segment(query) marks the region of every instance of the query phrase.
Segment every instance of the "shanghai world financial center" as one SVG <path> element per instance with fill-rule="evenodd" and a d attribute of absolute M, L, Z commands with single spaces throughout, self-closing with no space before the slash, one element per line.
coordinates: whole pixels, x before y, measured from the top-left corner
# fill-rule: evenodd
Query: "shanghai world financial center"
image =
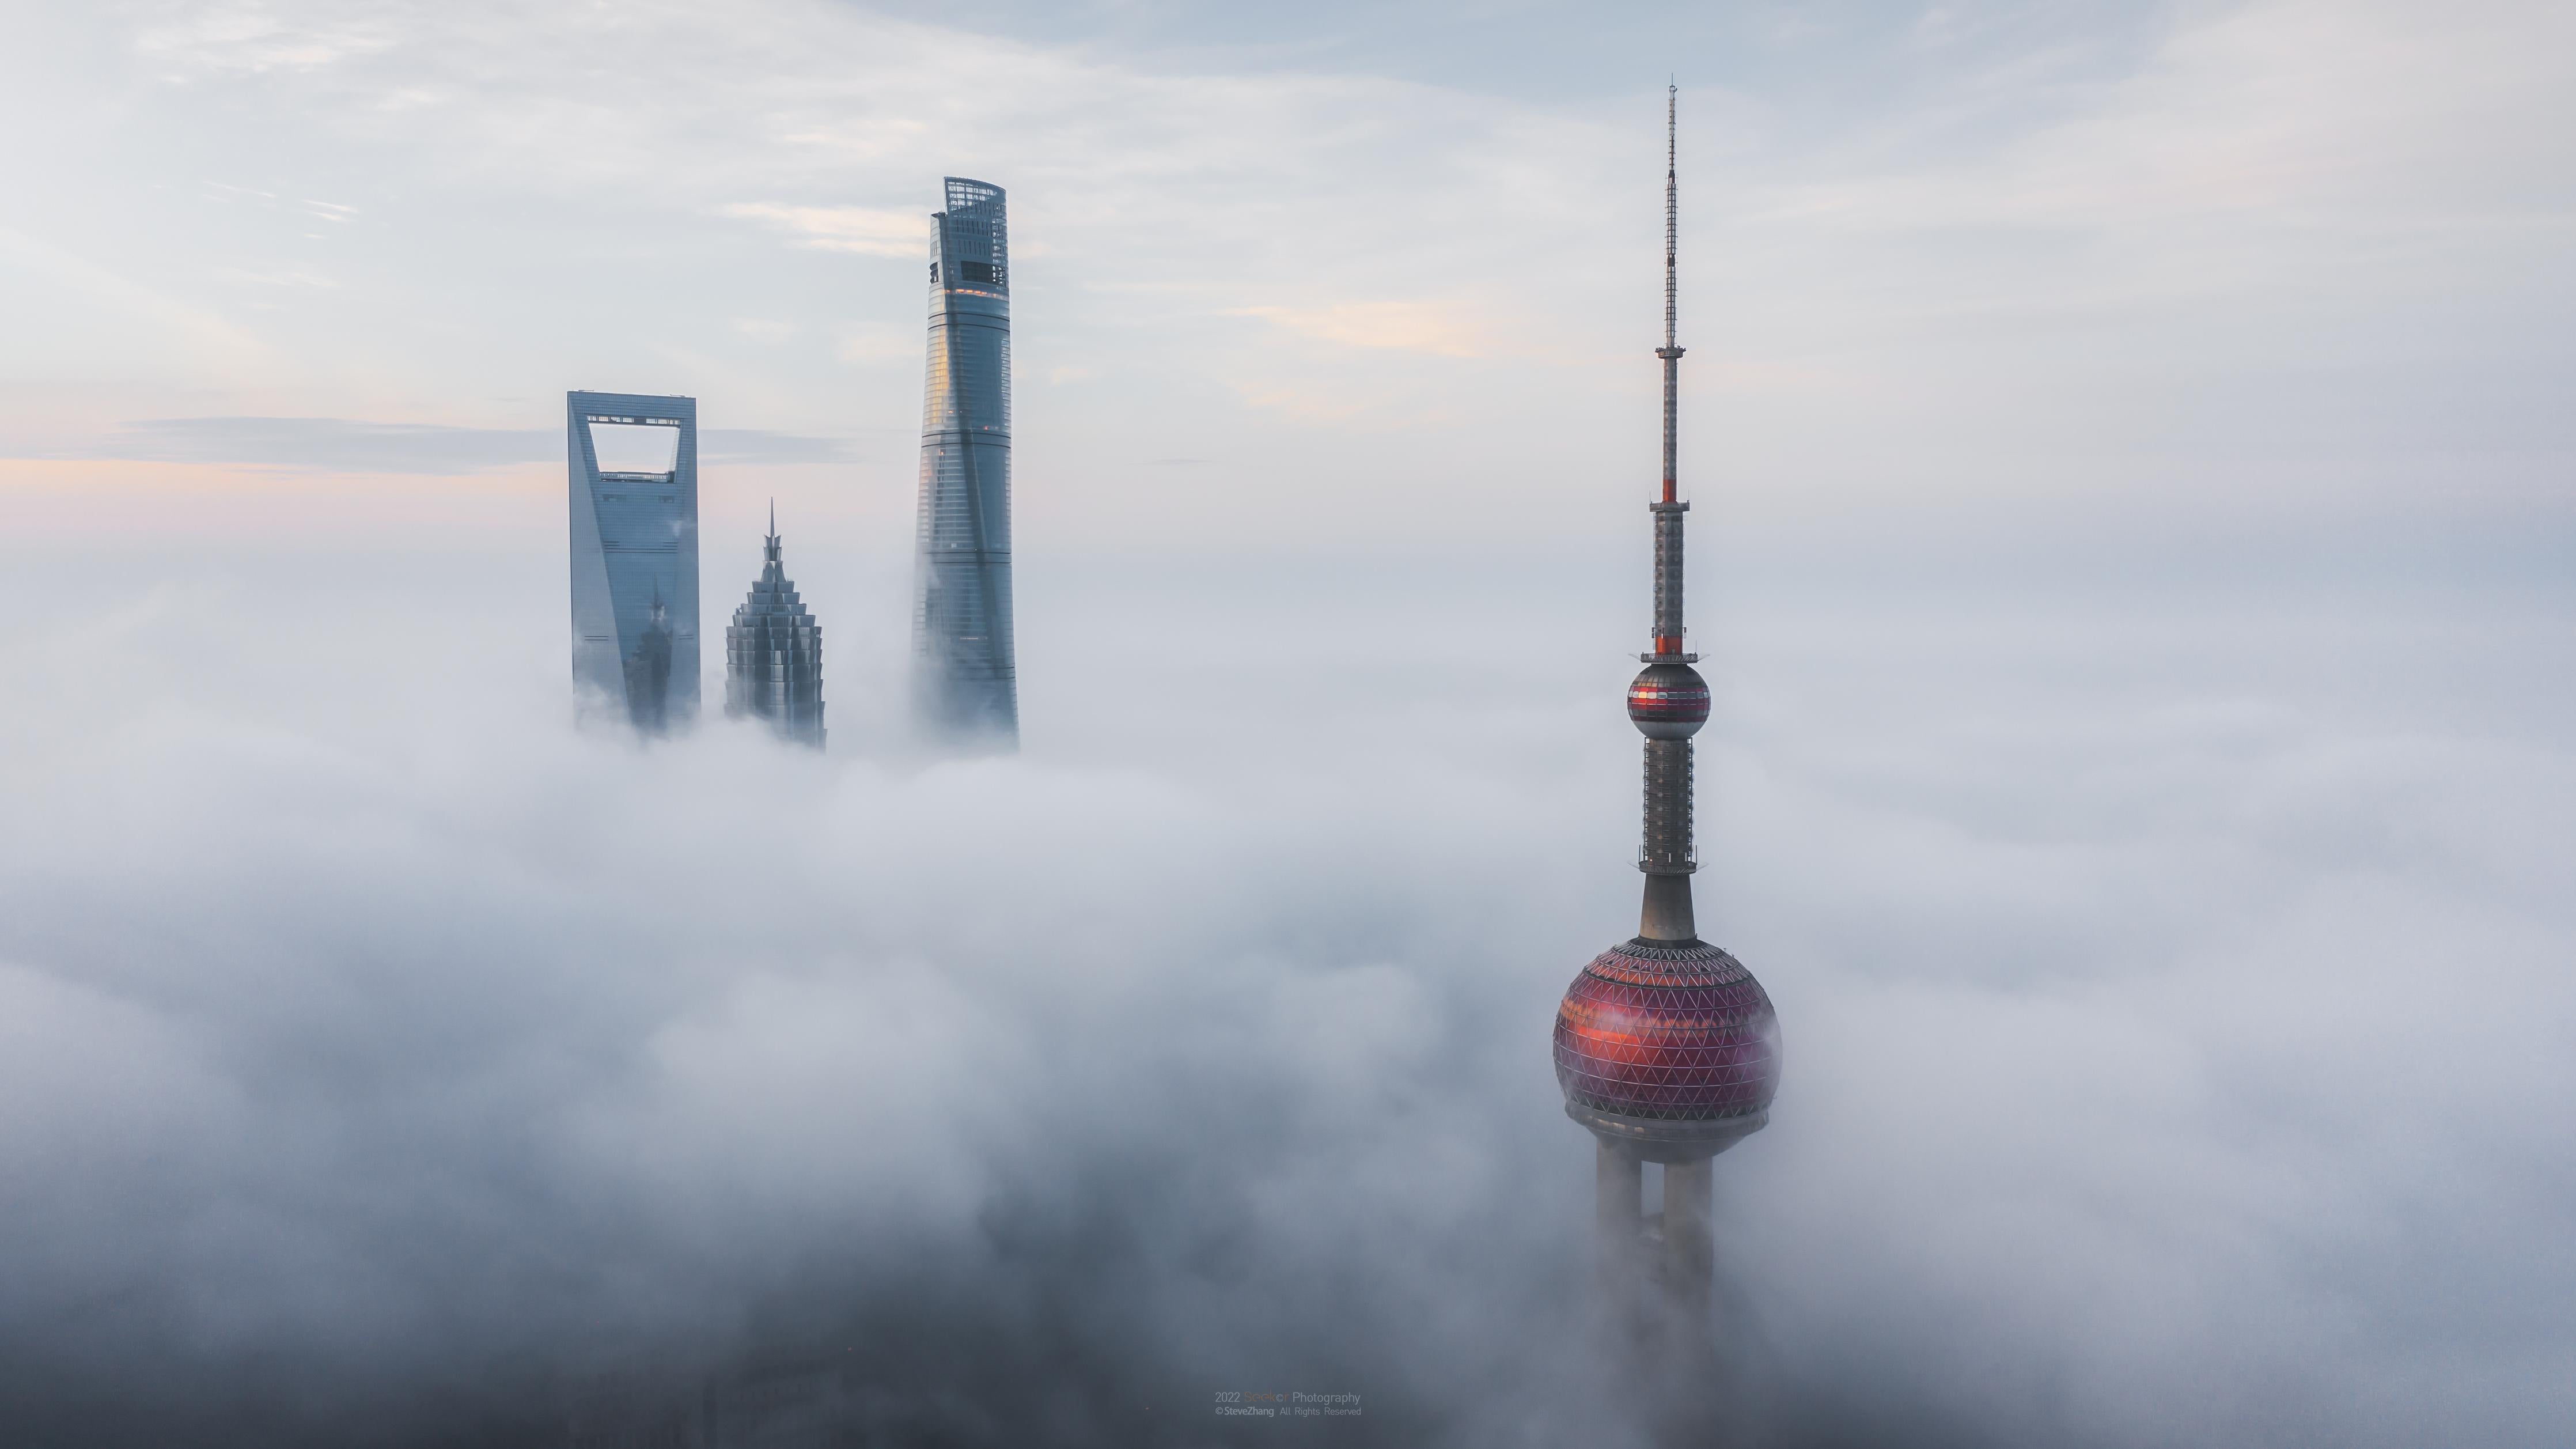
<path fill-rule="evenodd" d="M 576 688 L 584 710 L 604 712 L 650 734 L 685 725 L 694 717 L 699 700 L 697 407 L 693 398 L 577 392 L 568 394 L 572 622 Z"/>

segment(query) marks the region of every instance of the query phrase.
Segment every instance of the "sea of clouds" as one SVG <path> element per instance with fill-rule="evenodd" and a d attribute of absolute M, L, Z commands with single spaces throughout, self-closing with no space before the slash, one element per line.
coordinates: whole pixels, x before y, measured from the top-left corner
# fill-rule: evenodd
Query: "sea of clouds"
<path fill-rule="evenodd" d="M 562 1443 L 569 1397 L 606 1372 L 688 1385 L 784 1354 L 829 1365 L 854 1443 L 1621 1443 L 1663 1434 L 1586 1335 L 1591 1146 L 1560 1114 L 1546 1044 L 1554 999 L 1585 958 L 1633 929 L 1634 743 L 1615 706 L 1633 613 L 1627 560 L 1034 561 L 1022 570 L 1025 754 L 939 762 L 900 741 L 901 573 L 808 560 L 827 631 L 834 748 L 814 756 L 724 721 L 649 747 L 574 732 L 561 678 L 557 561 L 533 550 L 418 548 L 364 529 L 343 548 L 21 554 L 10 571 L 0 815 L 0 1419 L 19 1443 Z M 1698 594 L 1721 707 L 1701 749 L 1702 917 L 1769 985 L 1786 1029 L 1787 1076 L 1770 1129 L 1718 1162 L 1720 1308 L 1732 1377 L 1676 1391 L 1687 1438 L 1753 1443 L 2554 1442 L 2568 1421 L 2570 1138 L 2576 923 L 2559 850 L 2576 818 L 2556 586 L 2368 565 L 2193 576 L 2098 531 L 1944 554 L 1829 529 L 1738 533 Z M 1358 1393 L 1358 1418 L 1221 1421 L 1214 1394 Z"/>

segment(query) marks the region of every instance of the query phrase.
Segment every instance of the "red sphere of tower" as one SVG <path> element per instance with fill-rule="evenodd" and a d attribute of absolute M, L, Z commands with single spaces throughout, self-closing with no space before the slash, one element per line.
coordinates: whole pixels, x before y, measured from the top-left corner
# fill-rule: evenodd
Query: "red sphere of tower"
<path fill-rule="evenodd" d="M 1711 1155 L 1763 1126 L 1780 1080 L 1779 1028 L 1773 1005 L 1756 978 L 1727 951 L 1704 942 L 1676 943 L 1635 939 L 1603 952 L 1578 975 L 1560 1004 L 1554 1031 L 1555 1070 L 1571 1117 L 1607 1140 L 1624 1142 L 1643 1158 L 1689 1160 Z"/>

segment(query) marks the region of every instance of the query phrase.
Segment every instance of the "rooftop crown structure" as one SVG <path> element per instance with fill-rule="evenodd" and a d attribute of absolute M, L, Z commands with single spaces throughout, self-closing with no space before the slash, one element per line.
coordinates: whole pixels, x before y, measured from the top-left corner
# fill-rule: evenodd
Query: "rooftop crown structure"
<path fill-rule="evenodd" d="M 825 745 L 821 630 L 784 573 L 774 508 L 764 545 L 765 565 L 727 630 L 727 715 L 763 718 L 783 738 L 820 748 Z"/>
<path fill-rule="evenodd" d="M 1779 1032 L 1773 1006 L 1754 976 L 1728 952 L 1699 938 L 1692 897 L 1692 737 L 1709 717 L 1710 693 L 1687 646 L 1683 614 L 1683 524 L 1689 505 L 1678 497 L 1676 461 L 1677 341 L 1677 198 L 1673 144 L 1674 96 L 1668 93 L 1666 285 L 1661 493 L 1650 507 L 1655 529 L 1652 649 L 1627 693 L 1628 716 L 1644 736 L 1643 900 L 1638 935 L 1605 951 L 1579 973 L 1560 1003 L 1554 1030 L 1554 1060 L 1568 1115 L 1596 1136 L 1599 1251 L 1603 1284 L 1615 1309 L 1633 1320 L 1644 1316 L 1650 1285 L 1693 1334 L 1706 1329 L 1713 1258 L 1710 1159 L 1763 1126 L 1779 1080 Z M 1643 1210 L 1643 1164 L 1662 1163 L 1664 1192 L 1658 1247 Z"/>
<path fill-rule="evenodd" d="M 567 394 L 573 675 L 581 711 L 625 720 L 646 733 L 658 733 L 693 720 L 699 701 L 697 437 L 694 398 L 576 392 Z M 644 459 L 612 456 L 603 468 L 602 443 L 626 434 L 663 446 Z"/>
<path fill-rule="evenodd" d="M 1009 264 L 1004 191 L 984 182 L 950 176 L 945 182 L 946 210 L 935 214 L 917 537 L 914 631 L 916 712 L 925 731 L 939 741 L 971 748 L 1015 748 L 1018 730 L 1015 653 L 1012 621 Z"/>

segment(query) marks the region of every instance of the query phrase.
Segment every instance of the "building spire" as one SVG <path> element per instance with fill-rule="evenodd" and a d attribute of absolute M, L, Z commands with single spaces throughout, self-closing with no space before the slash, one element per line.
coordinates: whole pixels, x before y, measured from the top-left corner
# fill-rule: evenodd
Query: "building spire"
<path fill-rule="evenodd" d="M 1643 842 L 1638 862 L 1646 877 L 1639 937 L 1650 941 L 1687 942 L 1697 940 L 1689 877 L 1696 869 L 1692 830 L 1692 760 L 1690 738 L 1708 717 L 1709 695 L 1705 682 L 1691 666 L 1698 656 L 1688 651 L 1684 614 L 1684 523 L 1689 504 L 1678 498 L 1677 467 L 1678 362 L 1685 352 L 1677 340 L 1677 85 L 1668 86 L 1664 345 L 1656 351 L 1663 368 L 1662 471 L 1660 498 L 1649 506 L 1654 521 L 1653 649 L 1640 658 L 1648 666 L 1631 685 L 1628 702 L 1631 719 L 1646 736 Z"/>
<path fill-rule="evenodd" d="M 1676 343 L 1677 299 L 1676 272 L 1677 250 L 1677 84 L 1668 86 L 1668 162 L 1667 179 L 1665 348 L 1673 348 Z"/>
<path fill-rule="evenodd" d="M 822 631 L 784 572 L 773 497 L 764 547 L 764 565 L 726 631 L 726 711 L 728 715 L 763 718 L 781 737 L 822 749 L 826 738 L 822 689 Z"/>
<path fill-rule="evenodd" d="M 1677 86 L 1668 88 L 1668 154 L 1666 212 L 1664 344 L 1656 353 L 1663 362 L 1662 473 L 1660 501 L 1656 507 L 1657 529 L 1655 594 L 1654 655 L 1680 657 L 1684 651 L 1681 511 L 1688 507 L 1677 499 L 1677 402 L 1678 362 L 1685 350 L 1677 344 Z"/>
<path fill-rule="evenodd" d="M 1665 392 L 1663 426 L 1663 448 L 1662 501 L 1669 504 L 1677 501 L 1677 451 L 1676 426 L 1677 362 L 1683 351 L 1677 344 L 1677 84 L 1668 86 L 1668 158 L 1666 203 L 1664 344 L 1658 355 L 1665 359 Z M 1659 652 L 1677 652 L 1678 643 L 1668 649 L 1659 643 Z"/>

